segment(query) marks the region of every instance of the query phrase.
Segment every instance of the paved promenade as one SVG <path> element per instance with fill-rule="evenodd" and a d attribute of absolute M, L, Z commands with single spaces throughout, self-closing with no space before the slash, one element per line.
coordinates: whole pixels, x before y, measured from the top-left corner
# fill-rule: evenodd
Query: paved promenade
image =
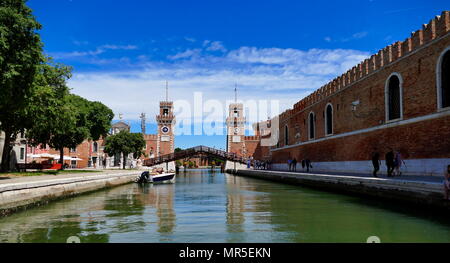
<path fill-rule="evenodd" d="M 104 170 L 103 172 L 95 173 L 80 173 L 72 174 L 50 175 L 22 177 L 15 177 L 8 179 L 4 179 L 0 180 L 0 215 L 7 215 L 16 211 L 25 209 L 28 207 L 39 204 L 44 204 L 57 199 L 76 195 L 87 192 L 132 182 L 143 171 L 135 170 Z"/>
<path fill-rule="evenodd" d="M 0 175 L 0 186 L 5 184 L 22 183 L 27 183 L 43 181 L 51 180 L 55 180 L 75 178 L 83 178 L 92 176 L 109 175 L 120 174 L 126 172 L 139 172 L 132 170 L 92 170 L 92 172 L 80 173 L 68 173 L 55 175 L 51 175 L 29 176 L 15 176 L 14 174 L 11 176 Z"/>
<path fill-rule="evenodd" d="M 394 180 L 418 181 L 427 182 L 438 183 L 442 183 L 444 178 L 442 175 L 442 177 L 438 176 L 420 176 L 404 175 L 392 177 L 388 177 L 385 175 L 378 175 L 378 179 Z M 294 172 L 284 171 L 278 171 L 281 172 L 286 172 L 295 174 L 311 174 L 328 175 L 333 176 L 331 175 L 340 176 L 348 176 L 355 177 L 372 178 L 377 179 L 372 174 L 352 173 L 330 172 L 317 172 L 311 171 L 307 173 L 306 172 L 301 170 L 298 170 Z M 265 170 L 268 171 L 272 171 L 277 172 L 276 170 Z"/>

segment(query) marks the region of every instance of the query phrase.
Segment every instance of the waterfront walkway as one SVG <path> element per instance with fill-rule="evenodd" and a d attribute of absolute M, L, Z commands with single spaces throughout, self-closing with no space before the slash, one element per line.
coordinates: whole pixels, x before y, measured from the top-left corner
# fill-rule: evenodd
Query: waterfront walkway
<path fill-rule="evenodd" d="M 355 173 L 332 172 L 316 172 L 312 170 L 308 173 L 306 171 L 300 170 L 299 169 L 296 172 L 292 171 L 264 170 L 261 171 L 265 171 L 284 172 L 290 173 L 297 174 L 314 174 L 334 176 L 349 176 L 354 177 L 373 178 L 375 179 L 379 178 L 389 180 L 397 180 L 416 181 L 423 182 L 438 183 L 442 183 L 444 178 L 442 175 L 442 177 L 438 176 L 430 176 L 422 175 L 424 176 L 408 175 L 404 175 L 392 177 L 387 177 L 386 175 L 380 174 L 382 175 L 379 174 L 377 178 L 373 177 L 373 174 Z"/>
<path fill-rule="evenodd" d="M 83 178 L 86 177 L 100 175 L 105 175 L 109 174 L 110 175 L 122 173 L 125 171 L 129 172 L 134 170 L 91 170 L 93 171 L 82 173 L 68 173 L 52 175 L 52 174 L 32 176 L 17 176 L 13 174 L 9 175 L 0 175 L 0 186 L 5 184 L 24 183 L 29 183 L 43 181 L 51 180 Z"/>
<path fill-rule="evenodd" d="M 22 209 L 26 209 L 27 207 L 39 204 L 44 204 L 50 201 L 83 193 L 132 182 L 143 171 L 135 170 L 104 170 L 101 172 L 95 173 L 95 172 L 67 174 L 17 177 L 0 180 L 0 216 L 9 214 Z"/>
<path fill-rule="evenodd" d="M 431 176 L 405 176 L 390 178 L 385 176 L 376 178 L 366 174 L 332 173 L 325 173 L 312 172 L 308 173 L 283 171 L 263 170 L 246 170 L 244 169 L 233 172 L 240 176 L 250 177 L 297 185 L 301 185 L 326 190 L 336 191 L 369 196 L 377 198 L 395 200 L 428 206 L 429 207 L 436 207 L 450 212 L 450 200 L 444 200 L 443 178 Z"/>

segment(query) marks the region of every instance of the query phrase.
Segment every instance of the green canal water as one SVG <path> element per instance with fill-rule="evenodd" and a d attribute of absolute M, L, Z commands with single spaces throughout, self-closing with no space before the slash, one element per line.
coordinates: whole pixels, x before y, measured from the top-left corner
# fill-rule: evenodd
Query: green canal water
<path fill-rule="evenodd" d="M 0 219 L 0 242 L 65 242 L 69 236 L 78 236 L 82 242 L 266 242 L 365 242 L 369 236 L 378 236 L 382 242 L 450 242 L 450 218 L 433 214 L 429 212 L 420 212 L 398 205 L 314 190 L 300 187 L 241 177 L 204 170 L 193 170 L 178 175 L 176 184 L 169 185 L 141 186 L 130 184 L 54 202 L 48 205 L 31 209 Z"/>

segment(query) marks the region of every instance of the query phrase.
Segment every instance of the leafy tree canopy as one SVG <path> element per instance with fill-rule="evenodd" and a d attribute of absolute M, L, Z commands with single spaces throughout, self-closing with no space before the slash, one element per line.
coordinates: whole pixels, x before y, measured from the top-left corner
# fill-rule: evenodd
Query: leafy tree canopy
<path fill-rule="evenodd" d="M 0 106 L 0 130 L 5 131 L 5 140 L 3 152 L 3 160 L 1 170 L 5 171 L 9 169 L 9 160 L 11 149 L 11 142 L 14 141 L 18 133 L 29 127 L 32 123 L 27 117 L 27 106 L 28 100 L 32 94 L 36 75 L 39 67 L 45 60 L 42 50 L 43 45 L 37 32 L 41 27 L 32 14 L 32 10 L 26 5 L 24 0 L 0 0 Z"/>
<path fill-rule="evenodd" d="M 60 161 L 62 164 L 63 152 L 64 148 L 74 148 L 80 144 L 86 139 L 98 140 L 102 136 L 106 136 L 110 128 L 110 124 L 114 116 L 111 109 L 99 102 L 92 102 L 74 94 L 70 94 L 66 82 L 71 75 L 71 68 L 59 64 L 55 65 L 46 64 L 42 65 L 42 69 L 36 82 L 36 92 L 30 101 L 29 106 L 30 119 L 36 120 L 34 124 L 31 128 L 27 130 L 27 135 L 31 145 L 47 144 L 56 149 L 60 150 Z"/>
<path fill-rule="evenodd" d="M 138 158 L 139 156 L 143 155 L 143 151 L 145 146 L 145 141 L 141 133 L 131 133 L 127 131 L 122 131 L 114 135 L 106 137 L 104 152 L 111 156 L 119 154 L 123 154 L 125 160 L 129 154 L 133 154 L 134 158 Z M 126 163 L 124 159 L 123 165 L 124 170 Z"/>

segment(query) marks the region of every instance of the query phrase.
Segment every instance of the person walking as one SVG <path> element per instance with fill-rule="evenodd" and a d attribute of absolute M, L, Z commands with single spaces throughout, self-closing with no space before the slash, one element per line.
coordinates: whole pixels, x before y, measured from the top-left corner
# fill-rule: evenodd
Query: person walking
<path fill-rule="evenodd" d="M 290 158 L 289 157 L 287 161 L 288 165 L 288 170 L 291 171 L 292 163 L 292 159 Z"/>
<path fill-rule="evenodd" d="M 308 158 L 307 160 L 306 158 L 305 163 L 307 169 L 307 173 L 311 172 L 310 171 L 310 168 L 313 168 L 310 160 Z"/>
<path fill-rule="evenodd" d="M 450 200 L 450 165 L 448 165 L 447 168 L 447 170 L 444 177 L 444 196 L 446 200 Z"/>
<path fill-rule="evenodd" d="M 389 177 L 393 177 L 394 165 L 394 154 L 392 148 L 389 148 L 389 150 L 386 154 L 385 156 L 385 160 L 387 168 L 387 176 Z"/>
<path fill-rule="evenodd" d="M 378 178 L 377 173 L 380 169 L 381 163 L 380 159 L 380 155 L 377 150 L 378 149 L 374 149 L 374 152 L 372 152 L 372 163 L 374 168 L 373 172 L 373 176 Z"/>
<path fill-rule="evenodd" d="M 293 171 L 296 172 L 297 161 L 295 157 L 292 161 L 292 163 Z"/>

